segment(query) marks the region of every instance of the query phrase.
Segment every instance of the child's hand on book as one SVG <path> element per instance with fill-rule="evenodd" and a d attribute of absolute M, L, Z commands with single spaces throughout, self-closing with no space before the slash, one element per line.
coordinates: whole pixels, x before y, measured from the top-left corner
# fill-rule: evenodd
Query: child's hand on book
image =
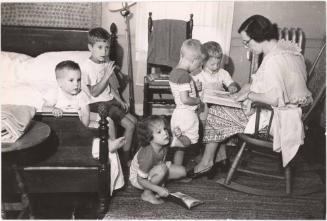
<path fill-rule="evenodd" d="M 52 112 L 52 113 L 54 116 L 54 117 L 58 118 L 62 117 L 63 113 L 63 110 L 59 108 L 55 107 L 53 107 Z"/>
<path fill-rule="evenodd" d="M 238 90 L 237 86 L 232 84 L 233 85 L 228 86 L 228 91 L 232 94 L 236 93 Z"/>

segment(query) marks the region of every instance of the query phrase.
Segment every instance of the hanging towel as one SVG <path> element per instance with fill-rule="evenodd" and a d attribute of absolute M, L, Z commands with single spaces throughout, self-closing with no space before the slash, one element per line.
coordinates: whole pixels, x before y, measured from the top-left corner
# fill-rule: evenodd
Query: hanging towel
<path fill-rule="evenodd" d="M 179 61 L 180 55 L 180 51 L 182 44 L 186 39 L 187 27 L 187 22 L 179 20 L 174 20 L 165 19 L 161 20 L 153 20 L 153 31 L 149 37 L 148 52 L 148 57 L 147 59 L 148 63 L 170 66 L 171 67 L 175 67 Z"/>
<path fill-rule="evenodd" d="M 274 115 L 272 127 L 273 135 L 273 150 L 277 152 L 282 152 L 282 159 L 284 167 L 291 161 L 296 154 L 299 148 L 304 142 L 304 136 L 305 138 L 303 122 L 301 118 L 302 114 L 302 109 L 298 107 L 280 107 L 278 108 L 274 108 Z"/>
<path fill-rule="evenodd" d="M 1 105 L 1 142 L 12 143 L 16 142 L 25 132 L 27 128 L 35 114 L 36 110 L 35 107 L 24 105 Z"/>
<path fill-rule="evenodd" d="M 108 151 L 108 156 L 110 164 L 110 196 L 111 196 L 114 190 L 122 188 L 124 185 L 124 178 L 119 157 L 117 151 L 113 152 Z M 99 150 L 100 140 L 99 138 L 95 138 L 93 139 L 92 150 L 92 156 L 97 159 L 99 158 Z"/>

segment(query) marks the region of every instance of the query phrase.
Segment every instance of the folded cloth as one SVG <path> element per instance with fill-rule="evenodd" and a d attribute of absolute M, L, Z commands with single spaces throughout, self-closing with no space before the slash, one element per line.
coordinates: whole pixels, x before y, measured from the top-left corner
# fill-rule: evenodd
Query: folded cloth
<path fill-rule="evenodd" d="M 123 187 L 125 183 L 124 180 L 123 172 L 121 166 L 120 160 L 117 151 L 112 152 L 108 151 L 108 156 L 110 164 L 110 195 L 112 195 L 113 191 L 117 189 L 119 189 Z M 99 150 L 100 140 L 99 138 L 95 138 L 93 139 L 92 148 L 92 156 L 97 159 L 99 158 Z"/>
<path fill-rule="evenodd" d="M 302 116 L 302 109 L 298 107 L 280 107 L 278 108 L 274 108 L 274 116 L 272 124 L 273 138 L 273 150 L 277 152 L 282 152 L 282 159 L 284 167 L 291 161 L 296 154 L 299 148 L 304 142 L 304 136 L 305 138 L 303 122 L 301 118 Z"/>
<path fill-rule="evenodd" d="M 16 142 L 25 132 L 34 116 L 36 111 L 35 107 L 33 107 L 25 105 L 1 105 L 1 139 L 2 137 L 1 142 L 12 143 Z"/>
<path fill-rule="evenodd" d="M 180 54 L 180 50 L 182 43 L 186 40 L 186 36 L 187 22 L 179 20 L 174 20 L 165 19 L 161 20 L 153 20 L 153 31 L 149 37 L 148 52 L 148 57 L 147 59 L 148 63 L 156 64 L 160 65 L 164 65 L 172 67 L 176 66 L 179 60 Z"/>

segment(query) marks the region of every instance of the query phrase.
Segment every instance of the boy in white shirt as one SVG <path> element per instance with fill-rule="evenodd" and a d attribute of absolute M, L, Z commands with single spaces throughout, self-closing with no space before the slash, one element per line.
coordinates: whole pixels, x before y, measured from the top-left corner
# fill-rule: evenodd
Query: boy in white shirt
<path fill-rule="evenodd" d="M 108 115 L 116 124 L 120 124 L 125 130 L 124 135 L 126 142 L 123 148 L 123 162 L 124 169 L 128 168 L 130 161 L 130 151 L 134 132 L 137 121 L 135 117 L 129 113 L 128 114 L 129 107 L 128 103 L 124 102 L 121 98 L 117 88 L 113 84 L 111 76 L 114 75 L 115 66 L 113 61 L 109 61 L 108 55 L 109 53 L 110 35 L 104 28 L 94 28 L 89 31 L 88 42 L 88 47 L 91 53 L 91 57 L 82 65 L 83 75 L 83 86 L 86 86 L 89 92 L 91 97 L 90 109 L 93 113 L 98 111 L 98 105 L 102 103 L 106 105 L 108 111 Z"/>
<path fill-rule="evenodd" d="M 52 112 L 55 117 L 62 117 L 64 112 L 77 112 L 81 121 L 85 127 L 94 127 L 96 115 L 90 113 L 89 105 L 90 101 L 90 97 L 81 89 L 81 71 L 79 65 L 72 61 L 69 60 L 60 62 L 56 67 L 55 71 L 58 87 L 56 91 L 45 95 L 45 101 L 41 111 L 48 112 Z M 122 147 L 125 143 L 125 138 L 121 137 L 115 140 L 115 135 L 112 135 L 109 130 L 109 151 L 112 152 Z M 108 119 L 110 125 L 109 128 L 114 128 L 112 121 Z"/>

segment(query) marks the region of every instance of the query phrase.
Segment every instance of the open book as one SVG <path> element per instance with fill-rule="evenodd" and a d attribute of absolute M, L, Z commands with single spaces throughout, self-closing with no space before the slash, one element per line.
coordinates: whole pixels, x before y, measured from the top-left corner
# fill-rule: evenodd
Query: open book
<path fill-rule="evenodd" d="M 242 103 L 237 101 L 232 98 L 230 93 L 225 91 L 214 90 L 210 89 L 205 89 L 207 90 L 204 90 L 203 98 L 203 102 L 206 103 L 216 104 L 219 105 L 232 107 L 239 108 L 243 108 L 242 105 Z"/>
<path fill-rule="evenodd" d="M 188 195 L 184 194 L 180 192 L 176 192 L 174 193 L 170 193 L 167 199 L 185 207 L 185 208 L 190 209 L 196 206 L 204 203 L 203 201 L 196 199 Z"/>

